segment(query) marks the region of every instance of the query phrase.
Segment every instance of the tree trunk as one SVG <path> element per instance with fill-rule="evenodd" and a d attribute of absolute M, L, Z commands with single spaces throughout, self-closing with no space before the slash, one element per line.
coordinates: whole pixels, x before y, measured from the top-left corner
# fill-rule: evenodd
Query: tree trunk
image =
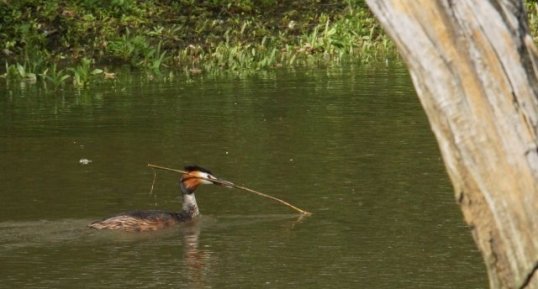
<path fill-rule="evenodd" d="M 522 0 L 368 0 L 368 4 L 389 35 L 393 38 L 409 68 L 413 82 L 439 144 L 444 161 L 455 190 L 456 198 L 471 229 L 475 241 L 483 256 L 488 271 L 491 288 L 538 288 L 538 225 L 538 62 L 537 51 L 529 34 Z"/>

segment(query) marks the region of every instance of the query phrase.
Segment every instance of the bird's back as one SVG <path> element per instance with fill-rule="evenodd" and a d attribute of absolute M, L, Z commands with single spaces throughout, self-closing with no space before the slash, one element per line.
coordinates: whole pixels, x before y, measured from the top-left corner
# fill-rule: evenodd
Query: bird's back
<path fill-rule="evenodd" d="M 159 211 L 135 211 L 117 215 L 112 217 L 91 223 L 89 227 L 96 229 L 107 229 L 129 231 L 135 232 L 152 231 L 162 229 L 181 222 L 188 221 L 192 219 L 185 215 L 180 213 L 174 213 Z"/>

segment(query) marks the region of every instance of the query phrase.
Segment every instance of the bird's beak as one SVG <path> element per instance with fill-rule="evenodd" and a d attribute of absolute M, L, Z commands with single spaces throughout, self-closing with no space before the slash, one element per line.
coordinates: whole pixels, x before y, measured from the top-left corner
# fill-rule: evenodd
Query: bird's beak
<path fill-rule="evenodd" d="M 228 188 L 233 188 L 235 185 L 231 182 L 222 179 L 216 178 L 214 179 L 212 179 L 211 182 L 216 185 L 221 186 Z"/>

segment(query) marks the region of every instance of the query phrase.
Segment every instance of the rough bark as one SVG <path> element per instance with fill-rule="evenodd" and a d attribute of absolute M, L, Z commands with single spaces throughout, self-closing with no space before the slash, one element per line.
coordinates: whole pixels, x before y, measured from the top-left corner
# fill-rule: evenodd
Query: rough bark
<path fill-rule="evenodd" d="M 538 288 L 538 229 L 538 104 L 537 51 L 529 34 L 522 0 L 368 0 L 368 4 L 389 35 L 393 38 L 409 68 L 417 93 L 429 119 L 464 216 L 471 229 L 475 241 L 483 256 L 489 276 L 490 288 Z"/>

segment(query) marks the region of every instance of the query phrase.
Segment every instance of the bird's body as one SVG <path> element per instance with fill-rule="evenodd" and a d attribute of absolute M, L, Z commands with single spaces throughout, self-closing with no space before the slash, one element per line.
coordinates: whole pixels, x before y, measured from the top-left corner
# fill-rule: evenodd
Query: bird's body
<path fill-rule="evenodd" d="M 91 228 L 98 229 L 108 229 L 138 232 L 159 230 L 179 223 L 191 221 L 192 220 L 199 216 L 199 211 L 194 194 L 193 192 L 189 194 L 183 194 L 183 210 L 177 213 L 153 210 L 145 211 L 137 211 L 122 213 L 103 220 L 94 222 L 89 225 Z"/>
<path fill-rule="evenodd" d="M 138 232 L 159 230 L 179 223 L 192 220 L 192 216 L 184 216 L 180 213 L 157 211 L 136 211 L 119 214 L 103 220 L 94 222 L 88 226 L 95 229 L 107 229 L 129 231 Z"/>
<path fill-rule="evenodd" d="M 212 175 L 211 172 L 198 166 L 188 166 L 184 168 L 187 172 L 183 174 L 180 180 L 180 188 L 183 195 L 183 203 L 182 210 L 177 213 L 173 212 L 155 211 L 136 211 L 124 213 L 89 224 L 89 228 L 119 230 L 134 232 L 153 231 L 165 228 L 179 223 L 191 221 L 200 215 L 199 210 L 194 193 L 197 187 L 202 184 L 212 184 L 225 185 L 229 182 L 219 180 Z"/>

